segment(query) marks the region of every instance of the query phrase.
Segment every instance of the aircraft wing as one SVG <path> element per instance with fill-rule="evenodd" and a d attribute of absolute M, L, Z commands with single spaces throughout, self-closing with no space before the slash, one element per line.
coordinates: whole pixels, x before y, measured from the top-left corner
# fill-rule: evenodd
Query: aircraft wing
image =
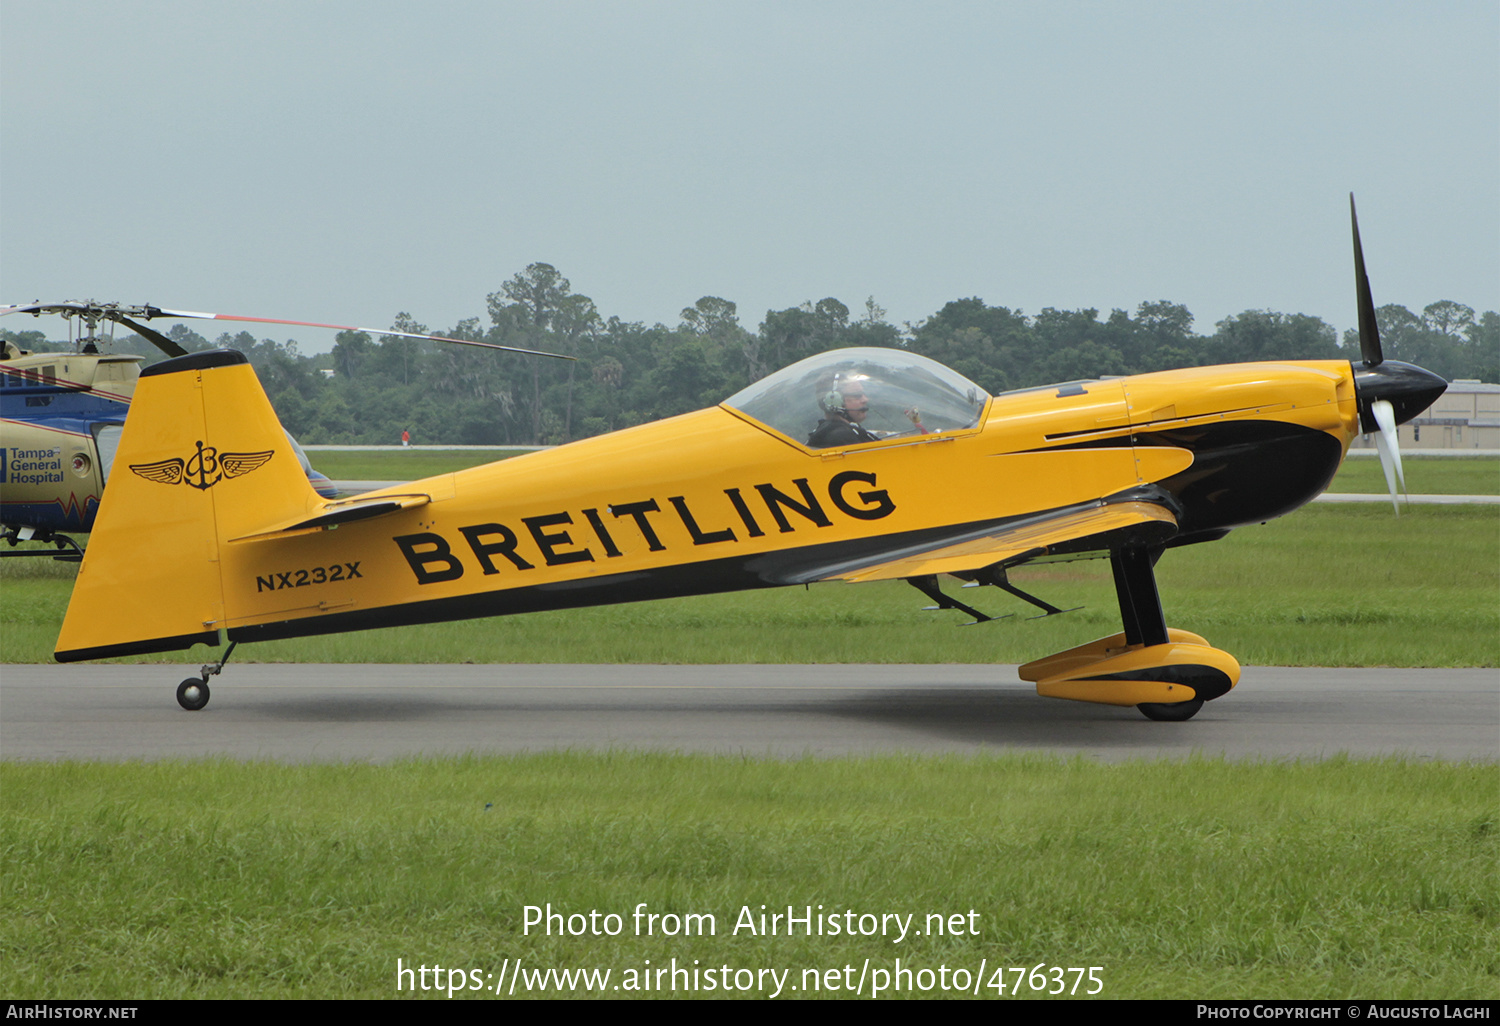
<path fill-rule="evenodd" d="M 807 582 L 833 580 L 857 582 L 976 571 L 1000 563 L 1013 564 L 1060 552 L 1083 552 L 1108 549 L 1128 540 L 1159 544 L 1177 533 L 1177 518 L 1166 506 L 1142 498 L 1119 501 L 1103 500 L 1087 507 L 1058 510 L 982 528 L 959 537 L 909 545 L 899 549 L 851 560 L 839 565 L 821 568 L 804 577 Z"/>

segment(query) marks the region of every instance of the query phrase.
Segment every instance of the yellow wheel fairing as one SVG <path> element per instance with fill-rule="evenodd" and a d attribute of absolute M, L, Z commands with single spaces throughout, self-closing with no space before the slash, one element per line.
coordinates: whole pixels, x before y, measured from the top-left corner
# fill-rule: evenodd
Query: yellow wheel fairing
<path fill-rule="evenodd" d="M 1126 652 L 1132 648 L 1127 642 L 1125 634 L 1121 632 L 1030 662 L 1019 667 L 1018 674 L 1022 680 L 1036 682 L 1048 678 L 1069 676 L 1072 669 L 1085 666 L 1108 657 Z M 1193 632 L 1168 627 L 1168 637 L 1171 642 L 1185 644 L 1208 645 L 1207 640 Z"/>
<path fill-rule="evenodd" d="M 1200 698 L 1210 700 L 1226 693 L 1238 683 L 1241 667 L 1230 654 L 1206 645 L 1173 641 L 1163 645 L 1137 646 L 1066 670 L 1035 682 L 1040 696 L 1112 705 L 1173 704 Z"/>

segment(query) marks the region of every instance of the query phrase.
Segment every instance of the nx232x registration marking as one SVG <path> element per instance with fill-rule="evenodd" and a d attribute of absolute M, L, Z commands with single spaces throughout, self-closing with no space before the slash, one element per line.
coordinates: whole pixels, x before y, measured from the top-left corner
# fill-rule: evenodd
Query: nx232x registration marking
<path fill-rule="evenodd" d="M 360 560 L 350 563 L 333 564 L 326 567 L 320 566 L 307 569 L 300 569 L 283 572 L 273 572 L 268 576 L 256 576 L 256 591 L 271 591 L 352 580 L 362 578 L 363 574 L 359 572 Z"/>

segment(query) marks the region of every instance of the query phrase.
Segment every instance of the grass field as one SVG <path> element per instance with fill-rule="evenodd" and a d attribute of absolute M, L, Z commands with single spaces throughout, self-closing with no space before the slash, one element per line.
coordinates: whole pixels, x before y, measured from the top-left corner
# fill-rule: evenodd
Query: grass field
<path fill-rule="evenodd" d="M 528 969 L 610 969 L 613 986 L 650 964 L 788 970 L 786 996 L 809 996 L 803 970 L 881 969 L 964 970 L 992 998 L 995 966 L 1099 967 L 1103 998 L 1493 998 L 1500 993 L 1500 889 L 1495 868 L 1500 849 L 1494 766 L 1336 760 L 1305 764 L 1135 763 L 1111 766 L 1034 757 L 853 759 L 807 762 L 618 753 L 414 762 L 380 767 L 239 765 L 222 762 L 91 765 L 0 764 L 0 992 L 9 997 L 396 997 L 396 962 L 494 973 L 518 957 Z M 960 915 L 959 935 L 769 937 L 732 931 L 743 907 L 761 908 L 883 914 Z M 619 936 L 550 937 L 522 931 L 526 904 L 621 915 Z M 642 902 L 654 913 L 713 913 L 714 936 L 635 936 L 630 913 Z"/>
<path fill-rule="evenodd" d="M 797 997 L 837 979 L 893 983 L 899 957 L 920 997 L 944 996 L 938 978 L 990 997 L 1037 996 L 1012 967 L 1050 968 L 1097 968 L 1104 998 L 1475 998 L 1500 995 L 1500 790 L 1494 765 L 1336 759 L 1312 763 L 1143 762 L 1116 764 L 1022 756 L 785 761 L 612 752 L 415 761 L 383 766 L 238 764 L 215 760 L 142 764 L 0 763 L 0 993 L 12 998 L 398 997 L 396 966 L 443 966 L 442 987 L 492 986 L 503 972 L 610 970 L 602 996 L 633 996 L 648 969 L 727 967 L 736 984 Z M 1398 519 L 1386 507 L 1329 504 L 1165 555 L 1157 570 L 1169 622 L 1201 632 L 1248 664 L 1500 666 L 1500 506 L 1413 506 Z M 920 613 L 926 600 L 904 584 L 828 585 L 483 620 L 246 646 L 234 660 L 477 662 L 1018 662 L 1119 629 L 1107 564 L 1094 560 L 1018 571 L 1016 583 L 1078 613 L 1027 622 L 1032 608 L 997 592 L 964 599 L 1018 619 L 964 628 L 957 613 Z M 47 662 L 76 568 L 46 560 L 0 561 L 0 660 Z M 741 910 L 842 912 L 957 917 L 977 932 L 906 938 L 733 934 Z M 621 935 L 567 937 L 524 932 L 525 905 L 621 915 Z M 661 914 L 713 913 L 713 936 L 635 936 L 631 914 L 640 903 Z M 141 661 L 201 662 L 203 649 Z M 1448 487 L 1469 494 L 1477 478 L 1457 478 Z M 453 998 L 495 996 L 460 988 Z"/>
<path fill-rule="evenodd" d="M 1014 613 L 1015 618 L 966 628 L 962 614 L 922 612 L 929 600 L 901 582 L 777 589 L 326 636 L 244 646 L 234 654 L 237 661 L 344 662 L 567 662 L 704 663 L 823 662 L 956 663 L 1023 662 L 1119 630 L 1119 615 L 1107 562 L 1097 560 L 1022 569 L 1012 576 L 1016 583 L 1062 608 L 1084 607 L 1064 615 L 1030 621 L 1036 609 L 995 589 L 964 590 L 962 598 L 993 614 Z M 1318 504 L 1266 525 L 1240 529 L 1221 541 L 1169 551 L 1156 569 L 1168 623 L 1201 633 L 1248 665 L 1496 666 L 1500 657 L 1500 506 L 1413 506 L 1398 519 L 1385 505 Z M 49 662 L 76 566 L 39 559 L 0 561 L 0 662 Z M 207 649 L 137 658 L 131 661 L 192 663 L 207 658 Z"/>
<path fill-rule="evenodd" d="M 1500 457 L 1493 456 L 1455 457 L 1406 457 L 1401 461 L 1408 491 L 1412 494 L 1500 495 Z M 1327 490 L 1338 493 L 1387 493 L 1388 489 L 1379 460 L 1372 457 L 1347 458 Z"/>

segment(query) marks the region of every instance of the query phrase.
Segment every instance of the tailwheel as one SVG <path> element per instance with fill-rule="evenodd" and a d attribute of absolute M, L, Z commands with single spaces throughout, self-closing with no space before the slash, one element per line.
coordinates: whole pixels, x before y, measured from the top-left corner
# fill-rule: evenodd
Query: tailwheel
<path fill-rule="evenodd" d="M 1175 703 L 1139 703 L 1136 707 L 1146 717 L 1155 721 L 1172 722 L 1181 722 L 1191 719 L 1203 706 L 1204 700 L 1199 697 L 1185 702 Z"/>
<path fill-rule="evenodd" d="M 176 696 L 179 703 L 185 710 L 192 711 L 200 710 L 206 706 L 210 697 L 210 690 L 205 679 L 195 678 L 184 679 L 177 688 Z"/>
<path fill-rule="evenodd" d="M 231 641 L 218 662 L 202 665 L 200 677 L 183 680 L 177 690 L 177 700 L 184 709 L 191 711 L 201 710 L 209 702 L 210 692 L 207 681 L 210 677 L 221 672 L 235 649 L 237 642 Z"/>

